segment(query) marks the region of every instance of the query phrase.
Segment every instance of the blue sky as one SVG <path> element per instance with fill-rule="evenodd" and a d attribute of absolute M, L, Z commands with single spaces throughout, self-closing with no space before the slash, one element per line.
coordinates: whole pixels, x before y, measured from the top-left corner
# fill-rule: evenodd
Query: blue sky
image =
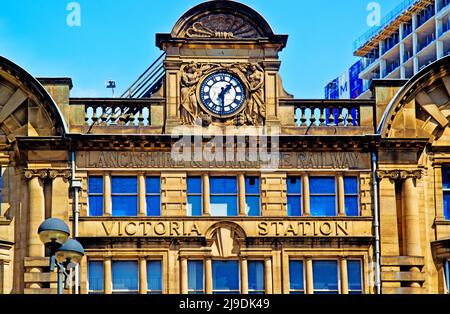
<path fill-rule="evenodd" d="M 155 33 L 170 31 L 180 16 L 191 7 L 204 1 L 194 0 L 77 0 L 81 8 L 81 27 L 69 27 L 66 22 L 68 12 L 65 6 L 74 0 L 3 0 L 0 4 L 0 54 L 20 65 L 36 77 L 72 77 L 74 84 L 71 97 L 101 97 L 110 96 L 110 92 L 105 87 L 105 80 L 114 79 L 120 92 L 126 89 L 161 53 L 155 45 Z M 357 60 L 352 54 L 352 42 L 369 29 L 366 20 L 369 13 L 365 7 L 374 0 L 325 0 L 317 1 L 295 0 L 240 0 L 261 13 L 268 21 L 276 33 L 289 34 L 288 46 L 281 55 L 282 66 L 281 72 L 285 88 L 297 98 L 323 98 L 325 84 L 342 73 Z M 383 16 L 399 4 L 402 0 L 379 0 Z"/>

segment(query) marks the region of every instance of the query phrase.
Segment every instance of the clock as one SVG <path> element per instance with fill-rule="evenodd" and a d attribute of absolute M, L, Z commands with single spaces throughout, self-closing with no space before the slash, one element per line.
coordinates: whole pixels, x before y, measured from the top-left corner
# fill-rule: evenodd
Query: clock
<path fill-rule="evenodd" d="M 199 88 L 199 95 L 200 101 L 205 110 L 209 112 L 213 115 L 220 118 L 224 118 L 232 116 L 240 112 L 243 108 L 244 103 L 246 99 L 246 95 L 244 87 L 240 79 L 235 75 L 228 72 L 216 72 L 207 76 L 202 82 Z"/>

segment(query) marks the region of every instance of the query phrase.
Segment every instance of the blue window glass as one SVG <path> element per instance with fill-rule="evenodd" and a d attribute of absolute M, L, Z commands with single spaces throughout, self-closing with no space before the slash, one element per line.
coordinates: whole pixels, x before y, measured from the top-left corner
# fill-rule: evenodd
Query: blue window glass
<path fill-rule="evenodd" d="M 88 206 L 89 216 L 94 217 L 98 217 L 103 215 L 103 204 L 104 196 L 103 177 L 99 176 L 89 176 L 88 179 Z"/>
<path fill-rule="evenodd" d="M 302 212 L 302 190 L 301 177 L 287 177 L 287 209 L 289 217 L 297 217 L 302 215 L 301 210 Z"/>
<path fill-rule="evenodd" d="M 213 289 L 213 294 L 240 294 L 239 273 L 239 265 L 238 261 L 212 261 Z"/>
<path fill-rule="evenodd" d="M 297 260 L 290 260 L 289 265 L 290 294 L 304 294 L 304 280 L 303 261 Z"/>
<path fill-rule="evenodd" d="M 188 261 L 188 290 L 189 294 L 203 294 L 204 292 L 204 272 L 203 261 Z"/>
<path fill-rule="evenodd" d="M 265 292 L 264 275 L 264 261 L 248 261 L 248 290 L 249 294 L 264 294 Z"/>
<path fill-rule="evenodd" d="M 445 264 L 445 272 L 446 280 L 447 290 L 447 294 L 450 294 L 450 260 L 447 260 Z"/>
<path fill-rule="evenodd" d="M 359 260 L 348 260 L 347 263 L 348 280 L 348 284 L 349 294 L 362 294 L 362 276 L 361 261 Z"/>
<path fill-rule="evenodd" d="M 356 177 L 345 177 L 344 180 L 345 205 L 345 209 L 346 215 L 351 217 L 354 216 L 359 216 L 359 189 L 358 178 Z"/>
<path fill-rule="evenodd" d="M 309 177 L 310 189 L 310 199 L 311 215 L 319 217 L 336 216 L 336 186 L 334 177 Z"/>
<path fill-rule="evenodd" d="M 89 261 L 88 266 L 88 288 L 89 294 L 102 294 L 104 291 L 104 268 L 103 261 Z"/>
<path fill-rule="evenodd" d="M 146 198 L 147 212 L 147 216 L 152 217 L 156 217 L 161 216 L 161 195 L 160 197 L 161 186 L 160 177 L 146 177 Z"/>
<path fill-rule="evenodd" d="M 112 177 L 111 183 L 112 209 L 112 215 L 116 217 L 122 217 L 137 216 L 138 212 L 138 196 L 137 177 Z"/>
<path fill-rule="evenodd" d="M 245 180 L 246 201 L 246 205 L 247 215 L 252 217 L 259 216 L 261 215 L 260 208 L 260 178 L 258 177 L 246 177 Z"/>
<path fill-rule="evenodd" d="M 444 203 L 444 216 L 446 220 L 450 220 L 450 167 L 443 167 L 442 170 L 442 183 L 443 187 Z"/>
<path fill-rule="evenodd" d="M 153 260 L 155 261 L 147 261 L 147 290 L 148 294 L 162 294 L 162 265 L 161 261 L 157 260 Z"/>
<path fill-rule="evenodd" d="M 210 180 L 210 199 L 211 215 L 217 217 L 236 216 L 238 215 L 237 190 L 237 177 L 211 177 Z"/>
<path fill-rule="evenodd" d="M 138 293 L 138 265 L 137 261 L 112 261 L 112 285 L 113 293 L 117 293 L 128 294 Z"/>
<path fill-rule="evenodd" d="M 188 216 L 202 216 L 202 177 L 187 177 L 187 201 Z"/>
<path fill-rule="evenodd" d="M 338 265 L 337 261 L 327 261 L 313 261 L 313 288 L 315 294 L 339 294 L 338 279 Z"/>

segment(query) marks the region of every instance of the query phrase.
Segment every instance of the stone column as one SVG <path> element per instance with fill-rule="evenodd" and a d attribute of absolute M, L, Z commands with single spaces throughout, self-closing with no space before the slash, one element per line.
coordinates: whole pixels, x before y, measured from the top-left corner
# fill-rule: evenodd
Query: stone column
<path fill-rule="evenodd" d="M 144 258 L 140 258 L 139 261 L 139 294 L 147 294 L 147 260 Z"/>
<path fill-rule="evenodd" d="M 58 218 L 68 222 L 69 216 L 69 191 L 70 185 L 69 181 L 71 177 L 71 171 L 67 169 L 68 170 L 59 170 L 50 170 L 49 173 L 51 180 L 52 178 L 51 203 L 51 218 Z"/>
<path fill-rule="evenodd" d="M 348 294 L 349 292 L 348 280 L 348 276 L 347 261 L 345 257 L 341 257 L 339 261 L 340 273 L 340 281 L 341 285 L 340 290 L 341 290 L 341 294 Z"/>
<path fill-rule="evenodd" d="M 205 261 L 205 293 L 208 294 L 212 294 L 213 286 L 212 280 L 213 282 L 212 273 L 212 262 L 211 258 L 207 257 Z"/>
<path fill-rule="evenodd" d="M 138 176 L 138 195 L 139 203 L 138 216 L 143 217 L 147 216 L 146 199 L 146 185 L 145 178 L 144 174 L 140 173 Z"/>
<path fill-rule="evenodd" d="M 272 274 L 272 262 L 271 258 L 266 258 L 265 261 L 265 293 L 268 294 L 273 294 Z"/>
<path fill-rule="evenodd" d="M 181 288 L 181 294 L 188 294 L 188 261 L 186 257 L 181 257 L 180 260 L 180 273 L 181 277 L 180 279 L 181 285 L 180 290 Z"/>
<path fill-rule="evenodd" d="M 109 173 L 105 173 L 107 174 L 104 174 L 104 216 L 112 216 L 112 207 L 111 188 L 111 176 Z"/>
<path fill-rule="evenodd" d="M 241 271 L 241 294 L 248 294 L 248 266 L 247 259 L 246 257 L 242 257 L 240 261 Z"/>
<path fill-rule="evenodd" d="M 209 175 L 207 174 L 203 174 L 202 177 L 202 191 L 203 211 L 203 215 L 206 216 L 211 216 L 210 201 L 210 186 Z"/>
<path fill-rule="evenodd" d="M 302 212 L 303 210 L 303 216 L 309 216 L 311 215 L 310 210 L 310 193 L 309 180 L 309 176 L 306 174 L 305 173 L 302 177 L 302 193 L 303 203 L 303 207 Z"/>
<path fill-rule="evenodd" d="M 104 293 L 107 294 L 112 294 L 112 262 L 110 258 L 104 260 Z"/>
<path fill-rule="evenodd" d="M 45 251 L 44 246 L 41 241 L 38 234 L 38 229 L 40 225 L 45 219 L 45 209 L 44 186 L 41 179 L 47 177 L 47 172 L 37 173 L 39 172 L 25 171 L 25 177 L 29 180 L 28 184 L 29 194 L 29 210 L 28 233 L 28 251 L 27 255 L 30 257 L 45 257 Z"/>
<path fill-rule="evenodd" d="M 339 173 L 336 178 L 337 178 L 337 186 L 338 206 L 338 216 L 346 216 L 345 209 L 345 193 L 344 182 L 344 178 L 342 173 Z"/>
<path fill-rule="evenodd" d="M 239 216 L 247 216 L 246 207 L 246 197 L 245 182 L 245 178 L 244 174 L 238 174 L 238 189 L 239 209 Z"/>
<path fill-rule="evenodd" d="M 312 294 L 314 293 L 313 280 L 313 268 L 312 261 L 311 257 L 307 257 L 305 260 L 305 272 L 306 278 L 305 293 L 308 294 Z"/>

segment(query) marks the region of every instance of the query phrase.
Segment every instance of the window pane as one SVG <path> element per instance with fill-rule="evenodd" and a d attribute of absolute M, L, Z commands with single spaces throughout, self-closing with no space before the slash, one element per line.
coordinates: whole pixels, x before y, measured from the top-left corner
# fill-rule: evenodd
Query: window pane
<path fill-rule="evenodd" d="M 299 177 L 288 177 L 287 180 L 287 193 L 290 194 L 301 194 L 301 178 Z"/>
<path fill-rule="evenodd" d="M 161 261 L 147 261 L 147 286 L 148 292 L 162 292 L 162 268 Z"/>
<path fill-rule="evenodd" d="M 260 197 L 258 196 L 247 196 L 246 199 L 246 209 L 248 216 L 253 217 L 254 217 L 260 216 Z"/>
<path fill-rule="evenodd" d="M 304 284 L 303 261 L 291 260 L 289 264 L 290 289 L 293 290 L 304 290 Z"/>
<path fill-rule="evenodd" d="M 248 289 L 251 290 L 263 291 L 265 290 L 264 285 L 264 262 L 262 261 L 248 261 Z"/>
<path fill-rule="evenodd" d="M 111 190 L 113 194 L 137 194 L 137 177 L 112 177 L 112 185 Z"/>
<path fill-rule="evenodd" d="M 161 203 L 160 196 L 148 196 L 146 197 L 147 209 L 147 216 L 152 217 L 150 216 L 156 217 L 161 216 Z"/>
<path fill-rule="evenodd" d="M 313 284 L 314 290 L 338 290 L 338 268 L 337 261 L 313 261 Z"/>
<path fill-rule="evenodd" d="M 444 216 L 446 220 L 450 220 L 450 192 L 444 192 Z"/>
<path fill-rule="evenodd" d="M 138 263 L 134 261 L 113 261 L 112 266 L 112 287 L 114 291 L 138 291 Z"/>
<path fill-rule="evenodd" d="M 88 193 L 99 194 L 103 194 L 103 177 L 99 176 L 90 176 L 88 179 Z"/>
<path fill-rule="evenodd" d="M 446 189 L 450 189 L 450 168 L 442 168 L 442 176 L 443 176 L 442 180 L 443 188 Z"/>
<path fill-rule="evenodd" d="M 192 290 L 199 291 L 203 291 L 204 289 L 204 284 L 203 265 L 203 261 L 188 261 L 188 288 L 191 292 Z"/>
<path fill-rule="evenodd" d="M 89 216 L 94 217 L 102 216 L 103 214 L 103 196 L 94 196 L 90 195 L 89 198 Z"/>
<path fill-rule="evenodd" d="M 200 196 L 188 196 L 187 203 L 188 216 L 202 216 L 202 197 Z"/>
<path fill-rule="evenodd" d="M 146 180 L 146 193 L 149 194 L 160 194 L 160 177 L 147 177 Z"/>
<path fill-rule="evenodd" d="M 312 196 L 310 197 L 311 207 L 311 215 L 314 216 L 336 216 L 336 201 L 335 196 Z"/>
<path fill-rule="evenodd" d="M 359 216 L 359 207 L 358 196 L 346 196 L 345 199 L 345 211 L 347 216 Z"/>
<path fill-rule="evenodd" d="M 225 216 L 223 217 L 230 216 L 236 216 L 238 215 L 237 204 L 237 196 L 211 196 L 211 215 L 214 216 Z"/>
<path fill-rule="evenodd" d="M 112 196 L 112 215 L 118 217 L 137 216 L 138 212 L 138 203 L 137 196 Z"/>
<path fill-rule="evenodd" d="M 301 216 L 301 197 L 299 196 L 288 196 L 287 199 L 287 206 L 288 216 L 293 217 L 297 216 Z"/>
<path fill-rule="evenodd" d="M 215 291 L 219 290 L 224 291 L 239 291 L 239 266 L 238 261 L 212 261 L 213 283 L 213 290 Z"/>
<path fill-rule="evenodd" d="M 362 277 L 361 266 L 361 262 L 357 260 L 348 260 L 347 262 L 348 282 L 349 290 L 363 291 L 362 290 Z"/>
<path fill-rule="evenodd" d="M 210 193 L 213 194 L 237 194 L 237 178 L 235 177 L 224 177 L 220 178 L 216 177 L 211 177 L 210 180 Z"/>
<path fill-rule="evenodd" d="M 310 188 L 310 193 L 313 194 L 335 194 L 335 178 L 333 177 L 311 177 L 309 178 Z"/>
<path fill-rule="evenodd" d="M 447 288 L 447 293 L 450 294 L 450 261 L 447 261 L 445 267 L 446 280 Z"/>
<path fill-rule="evenodd" d="M 255 194 L 259 195 L 260 193 L 260 179 L 257 177 L 247 177 L 245 178 L 245 182 L 246 188 L 245 186 L 246 192 L 246 194 Z"/>
<path fill-rule="evenodd" d="M 88 264 L 88 275 L 89 287 L 89 291 L 99 291 L 99 292 L 104 290 L 104 273 L 103 262 L 101 261 L 90 261 Z"/>
<path fill-rule="evenodd" d="M 188 177 L 187 180 L 187 193 L 190 194 L 201 194 L 202 192 L 202 181 L 201 177 Z"/>
<path fill-rule="evenodd" d="M 358 182 L 358 178 L 356 177 L 344 177 L 344 188 L 345 194 L 357 194 L 359 193 Z"/>

